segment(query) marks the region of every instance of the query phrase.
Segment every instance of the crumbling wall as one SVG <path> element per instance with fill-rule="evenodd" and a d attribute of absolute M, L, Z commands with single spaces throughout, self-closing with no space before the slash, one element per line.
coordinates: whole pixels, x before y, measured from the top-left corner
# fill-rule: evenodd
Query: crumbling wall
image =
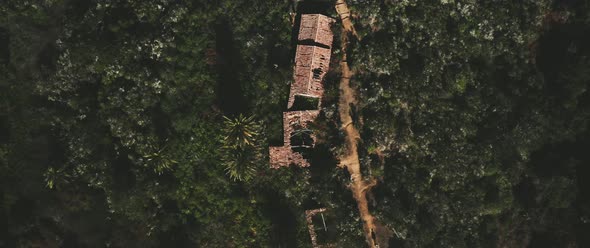
<path fill-rule="evenodd" d="M 283 126 L 284 144 L 280 147 L 270 147 L 269 150 L 271 167 L 276 168 L 285 167 L 294 164 L 304 167 L 309 167 L 309 162 L 303 158 L 302 154 L 293 151 L 293 148 L 290 143 L 290 138 L 293 132 L 299 129 L 308 129 L 310 124 L 319 114 L 319 110 L 309 110 L 305 111 L 291 111 L 283 113 Z M 311 135 L 312 138 L 315 144 L 315 136 Z"/>
<path fill-rule="evenodd" d="M 316 119 L 319 114 L 319 110 L 309 110 L 307 111 L 291 111 L 283 113 L 283 119 L 284 141 L 285 145 L 289 145 L 289 137 L 291 137 L 292 133 L 298 129 L 309 129 L 309 125 L 312 121 Z M 315 136 L 312 135 L 312 140 L 313 138 L 315 144 Z"/>
<path fill-rule="evenodd" d="M 312 220 L 312 217 L 318 214 L 320 214 L 326 211 L 328 209 L 324 208 L 320 208 L 318 209 L 306 210 L 305 212 L 305 216 L 312 245 L 313 248 L 332 248 L 336 246 L 333 244 L 329 244 L 319 245 L 317 241 L 317 235 L 315 231 L 315 227 Z"/>
<path fill-rule="evenodd" d="M 270 160 L 271 168 L 277 169 L 281 167 L 287 167 L 292 164 L 297 165 L 301 167 L 309 167 L 309 162 L 305 159 L 301 153 L 293 152 L 291 146 L 281 146 L 279 147 L 269 147 Z"/>

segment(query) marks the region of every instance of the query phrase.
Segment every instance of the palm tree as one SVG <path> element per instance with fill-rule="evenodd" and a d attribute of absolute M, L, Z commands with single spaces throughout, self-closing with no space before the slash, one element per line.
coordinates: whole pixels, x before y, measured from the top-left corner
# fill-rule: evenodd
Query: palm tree
<path fill-rule="evenodd" d="M 67 175 L 63 168 L 59 169 L 56 169 L 50 166 L 44 174 L 44 179 L 47 187 L 50 189 L 58 188 L 59 186 L 69 182 L 69 175 Z"/>
<path fill-rule="evenodd" d="M 253 177 L 256 171 L 256 166 L 258 162 L 260 153 L 260 147 L 258 143 L 258 137 L 260 129 L 260 125 L 254 121 L 254 116 L 245 116 L 241 114 L 237 117 L 232 119 L 224 116 L 223 139 L 223 144 L 222 149 L 223 159 L 222 159 L 226 172 L 232 180 L 247 181 Z"/>
<path fill-rule="evenodd" d="M 243 150 L 241 151 L 229 152 L 224 152 L 223 161 L 224 166 L 226 172 L 232 180 L 237 181 L 248 181 L 253 178 L 256 171 L 257 159 L 257 155 L 251 150 L 247 151 Z"/>
<path fill-rule="evenodd" d="M 143 156 L 144 161 L 145 159 L 146 164 L 151 166 L 156 174 L 160 175 L 163 174 L 165 171 L 170 169 L 173 165 L 179 163 L 175 160 L 170 158 L 168 154 L 168 140 L 166 140 L 164 145 L 160 147 L 152 144 L 148 147 L 152 150 Z"/>
<path fill-rule="evenodd" d="M 224 144 L 227 145 L 236 147 L 253 146 L 255 142 L 258 135 L 259 125 L 254 121 L 254 117 L 252 116 L 245 117 L 244 115 L 240 114 L 239 116 L 233 119 L 224 116 Z"/>

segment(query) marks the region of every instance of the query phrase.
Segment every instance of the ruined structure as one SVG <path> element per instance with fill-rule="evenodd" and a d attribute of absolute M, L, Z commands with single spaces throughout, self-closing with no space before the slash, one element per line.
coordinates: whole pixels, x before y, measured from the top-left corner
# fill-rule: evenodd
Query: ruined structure
<path fill-rule="evenodd" d="M 312 42 L 319 46 L 324 46 L 328 48 L 332 47 L 333 38 L 333 34 L 331 30 L 331 26 L 334 22 L 334 19 L 320 14 L 304 14 L 301 18 L 298 40 L 300 43 Z"/>
<path fill-rule="evenodd" d="M 323 85 L 323 79 L 329 67 L 333 37 L 330 27 L 334 20 L 321 14 L 303 14 L 301 18 L 301 22 L 295 59 L 294 74 L 294 80 L 290 87 L 289 99 L 287 106 L 289 111 L 283 113 L 283 123 L 284 139 L 283 146 L 269 148 L 271 168 L 285 167 L 294 164 L 303 167 L 309 166 L 309 162 L 303 157 L 301 150 L 314 147 L 315 137 L 308 126 L 318 115 L 322 95 L 324 90 Z M 297 101 L 312 100 L 314 106 L 306 105 Z"/>
<path fill-rule="evenodd" d="M 318 214 L 321 214 L 327 210 L 326 208 L 318 208 L 320 209 L 306 210 L 305 212 L 305 216 L 313 248 L 331 248 L 336 247 L 332 244 L 328 244 L 320 245 L 318 243 L 317 233 L 316 235 L 315 227 L 311 218 Z"/>
<path fill-rule="evenodd" d="M 298 45 L 295 61 L 294 81 L 291 85 L 288 106 L 288 108 L 292 108 L 295 100 L 295 96 L 303 96 L 320 98 L 323 94 L 324 89 L 322 84 L 322 80 L 329 68 L 331 49 L 316 46 Z"/>
<path fill-rule="evenodd" d="M 295 164 L 304 167 L 308 167 L 309 163 L 303 157 L 301 153 L 294 151 L 298 148 L 311 148 L 315 142 L 315 136 L 309 131 L 308 124 L 318 116 L 320 110 L 310 110 L 306 111 L 291 111 L 283 113 L 283 124 L 284 142 L 282 147 L 270 147 L 270 163 L 272 168 L 279 168 L 283 166 L 288 166 L 291 164 Z"/>

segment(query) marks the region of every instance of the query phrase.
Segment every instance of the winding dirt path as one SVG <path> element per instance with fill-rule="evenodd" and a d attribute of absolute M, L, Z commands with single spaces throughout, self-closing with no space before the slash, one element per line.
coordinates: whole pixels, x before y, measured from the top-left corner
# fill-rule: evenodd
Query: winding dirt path
<path fill-rule="evenodd" d="M 351 37 L 358 37 L 350 18 L 350 12 L 344 0 L 337 0 L 335 8 L 339 15 L 342 22 L 342 26 L 341 47 L 343 56 L 340 65 L 342 75 L 339 87 L 340 92 L 338 109 L 343 129 L 346 135 L 345 139 L 346 151 L 341 157 L 339 167 L 346 168 L 351 176 L 351 182 L 349 186 L 354 198 L 357 202 L 360 215 L 363 222 L 363 228 L 367 242 L 371 248 L 376 248 L 378 244 L 375 233 L 378 230 L 375 218 L 369 211 L 366 192 L 376 184 L 376 180 L 364 180 L 361 172 L 357 144 L 360 137 L 359 131 L 355 128 L 351 114 L 351 108 L 356 102 L 355 94 L 353 90 L 350 86 L 350 79 L 354 74 L 350 69 L 348 65 L 346 51 Z"/>

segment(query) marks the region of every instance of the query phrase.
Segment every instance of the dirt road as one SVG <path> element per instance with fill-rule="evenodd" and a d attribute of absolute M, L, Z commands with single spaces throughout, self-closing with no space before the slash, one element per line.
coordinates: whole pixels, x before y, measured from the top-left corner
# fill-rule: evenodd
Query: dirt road
<path fill-rule="evenodd" d="M 353 90 L 350 86 L 350 78 L 354 75 L 348 65 L 346 51 L 351 37 L 356 37 L 356 32 L 350 18 L 350 12 L 344 0 L 338 0 L 335 6 L 342 22 L 342 29 L 341 46 L 343 55 L 340 66 L 342 73 L 339 89 L 340 89 L 339 104 L 339 113 L 343 129 L 345 133 L 346 151 L 341 157 L 339 166 L 346 168 L 351 176 L 351 182 L 349 186 L 354 198 L 357 202 L 360 215 L 363 222 L 363 228 L 367 242 L 371 248 L 378 247 L 375 233 L 377 229 L 375 218 L 369 211 L 366 193 L 370 188 L 376 184 L 376 180 L 364 180 L 361 172 L 357 146 L 360 135 L 358 131 L 355 127 L 351 115 L 351 108 L 356 102 L 355 94 Z"/>

